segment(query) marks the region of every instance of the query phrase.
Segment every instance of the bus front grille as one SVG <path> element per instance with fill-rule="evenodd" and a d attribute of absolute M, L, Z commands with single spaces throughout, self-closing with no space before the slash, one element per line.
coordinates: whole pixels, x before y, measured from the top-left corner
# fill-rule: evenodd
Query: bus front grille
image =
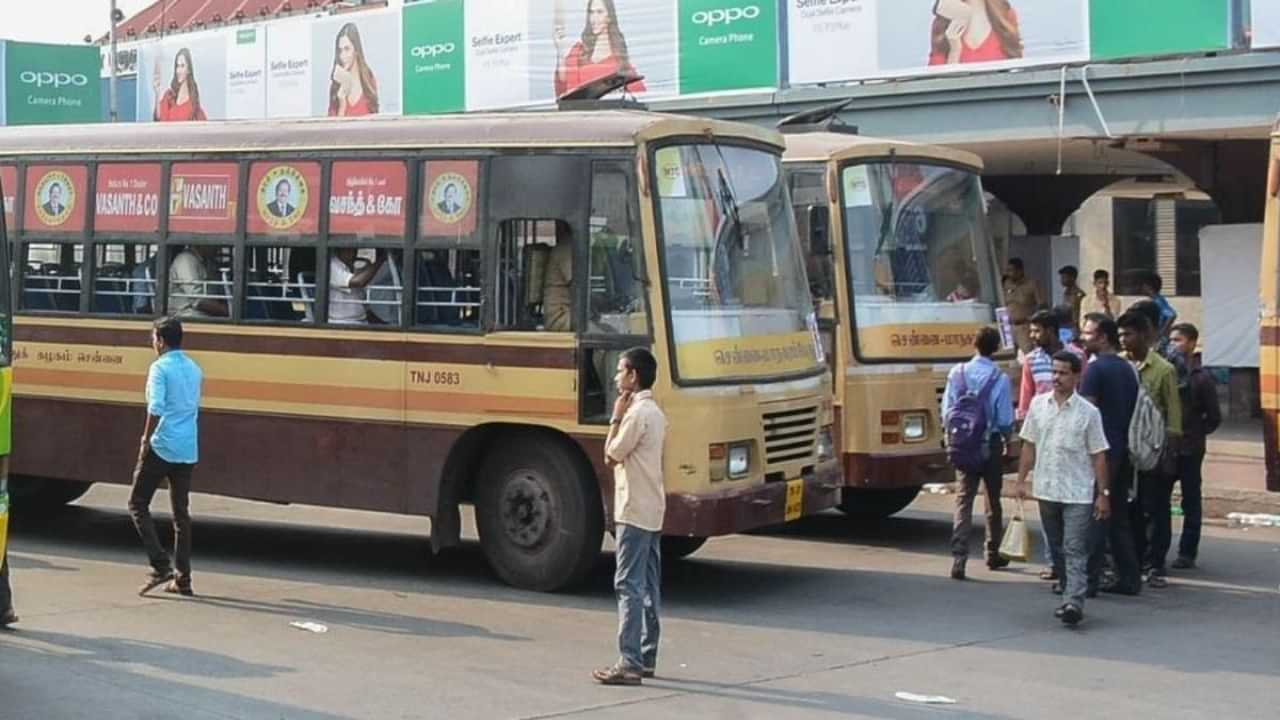
<path fill-rule="evenodd" d="M 763 413 L 763 421 L 766 465 L 772 467 L 781 464 L 805 460 L 811 458 L 816 450 L 816 440 L 818 421 L 818 406 L 811 406 Z"/>

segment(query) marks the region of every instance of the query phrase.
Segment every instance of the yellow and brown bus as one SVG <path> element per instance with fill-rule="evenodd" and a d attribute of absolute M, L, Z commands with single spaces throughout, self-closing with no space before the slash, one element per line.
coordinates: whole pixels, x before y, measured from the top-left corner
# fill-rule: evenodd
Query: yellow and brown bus
<path fill-rule="evenodd" d="M 343 120 L 6 129 L 0 132 L 0 179 L 11 197 L 17 307 L 15 402 L 25 418 L 15 443 L 16 504 L 57 505 L 75 498 L 94 481 L 128 483 L 140 427 L 151 318 L 174 313 L 187 321 L 187 347 L 206 371 L 198 490 L 238 498 L 427 515 L 437 550 L 460 541 L 459 504 L 474 504 L 481 546 L 498 576 L 517 586 L 540 589 L 562 588 L 583 576 L 599 554 L 603 531 L 611 525 L 612 477 L 602 464 L 617 356 L 629 346 L 649 346 L 659 359 L 658 399 L 671 420 L 665 459 L 668 552 L 692 553 L 706 538 L 795 519 L 834 506 L 841 485 L 832 440 L 833 407 L 775 132 L 739 124 L 626 110 Z"/>
<path fill-rule="evenodd" d="M 1268 164 L 1260 277 L 1260 384 L 1267 490 L 1280 493 L 1280 117 L 1278 117 L 1271 135 Z"/>
<path fill-rule="evenodd" d="M 950 482 L 954 476 L 944 453 L 940 403 L 948 371 L 956 361 L 971 357 L 977 328 L 995 323 L 1001 295 L 997 260 L 986 219 L 985 203 L 980 181 L 981 159 L 972 154 L 949 148 L 859 136 L 850 129 L 829 120 L 834 109 L 782 125 L 787 145 L 784 160 L 801 236 L 809 238 L 809 276 L 835 387 L 836 435 L 845 475 L 841 510 L 859 519 L 884 518 L 908 506 L 926 482 Z M 1014 354 L 1009 349 L 997 358 L 1008 369 Z"/>

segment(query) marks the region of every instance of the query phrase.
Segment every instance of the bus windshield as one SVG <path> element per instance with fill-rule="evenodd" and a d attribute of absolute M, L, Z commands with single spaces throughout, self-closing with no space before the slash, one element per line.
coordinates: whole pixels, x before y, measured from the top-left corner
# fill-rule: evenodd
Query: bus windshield
<path fill-rule="evenodd" d="M 819 372 L 822 360 L 802 257 L 779 158 L 766 150 L 708 143 L 666 146 L 655 152 L 656 208 L 664 259 L 669 318 L 678 380 L 700 382 L 787 376 Z"/>
<path fill-rule="evenodd" d="M 847 166 L 842 169 L 842 196 L 847 268 L 853 305 L 854 342 L 862 359 L 959 358 L 970 354 L 977 327 L 994 322 L 999 294 L 980 180 L 973 171 L 920 162 L 886 161 Z"/>

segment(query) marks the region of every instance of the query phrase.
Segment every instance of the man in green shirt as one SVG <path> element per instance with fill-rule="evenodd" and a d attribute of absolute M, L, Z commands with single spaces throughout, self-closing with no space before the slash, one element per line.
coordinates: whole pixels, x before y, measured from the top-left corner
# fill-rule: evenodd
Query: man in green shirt
<path fill-rule="evenodd" d="M 1167 587 L 1164 563 L 1171 541 L 1169 520 L 1171 496 L 1175 475 L 1166 468 L 1165 458 L 1174 458 L 1182 433 L 1182 410 L 1174 366 L 1151 349 L 1152 327 L 1145 314 L 1130 309 L 1118 318 L 1120 342 L 1125 356 L 1134 366 L 1145 390 L 1160 411 L 1165 422 L 1166 441 L 1161 463 L 1150 472 L 1138 472 L 1138 499 L 1131 507 L 1132 525 L 1138 557 L 1149 570 L 1148 585 L 1153 588 Z M 1148 542 L 1148 530 L 1152 533 Z"/>

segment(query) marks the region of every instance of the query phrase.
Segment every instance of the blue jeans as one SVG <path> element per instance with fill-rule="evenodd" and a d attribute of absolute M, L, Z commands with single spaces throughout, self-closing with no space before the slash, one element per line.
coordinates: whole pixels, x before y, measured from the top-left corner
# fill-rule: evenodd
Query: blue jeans
<path fill-rule="evenodd" d="M 1092 504 L 1070 504 L 1040 500 L 1039 504 L 1042 526 L 1048 537 L 1054 566 L 1064 590 L 1064 601 L 1083 610 L 1087 591 L 1090 542 L 1093 520 L 1094 508 Z"/>
<path fill-rule="evenodd" d="M 618 641 L 622 666 L 635 671 L 655 668 L 660 630 L 659 616 L 660 604 L 661 559 L 660 552 L 661 533 L 647 530 L 619 523 L 616 534 L 616 565 L 615 584 L 619 613 Z"/>

